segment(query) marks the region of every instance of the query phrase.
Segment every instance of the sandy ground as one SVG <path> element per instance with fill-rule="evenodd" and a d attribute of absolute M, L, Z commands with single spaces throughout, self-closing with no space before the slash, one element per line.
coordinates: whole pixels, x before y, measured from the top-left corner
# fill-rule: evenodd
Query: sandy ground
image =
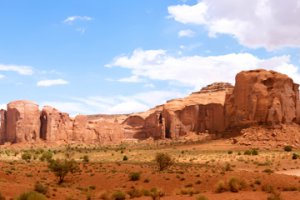
<path fill-rule="evenodd" d="M 91 199 L 99 199 L 104 192 L 109 195 L 118 190 L 126 193 L 134 188 L 141 190 L 149 190 L 153 188 L 159 188 L 165 195 L 161 199 L 171 200 L 194 199 L 199 195 L 204 195 L 211 200 L 232 200 L 236 199 L 247 200 L 266 200 L 273 193 L 280 194 L 281 199 L 292 200 L 300 200 L 300 160 L 291 160 L 292 152 L 284 152 L 283 150 L 261 151 L 256 156 L 244 155 L 244 151 L 248 148 L 231 145 L 226 141 L 216 141 L 210 143 L 173 146 L 160 146 L 156 148 L 149 146 L 145 148 L 125 148 L 121 150 L 114 148 L 108 148 L 104 150 L 77 149 L 72 152 L 72 157 L 80 163 L 81 172 L 66 177 L 66 181 L 61 185 L 57 185 L 57 178 L 48 169 L 46 162 L 41 162 L 38 158 L 27 163 L 21 159 L 22 151 L 17 153 L 13 150 L 1 149 L 0 158 L 0 192 L 8 199 L 13 199 L 24 192 L 33 190 L 35 183 L 40 182 L 48 187 L 47 199 L 59 200 L 84 199 L 91 196 Z M 156 152 L 165 152 L 171 155 L 175 161 L 175 165 L 165 172 L 159 172 L 153 160 Z M 217 185 L 222 181 L 227 184 L 233 177 L 242 182 L 244 186 L 236 193 L 228 191 L 220 193 L 216 192 Z M 139 172 L 141 178 L 137 181 L 129 181 L 130 172 Z M 80 158 L 87 154 L 91 162 L 83 164 Z M 55 154 L 55 158 L 62 158 L 65 152 L 60 150 Z M 124 155 L 128 156 L 129 161 L 121 161 Z M 198 194 L 186 195 L 186 190 Z M 138 199 L 152 199 L 149 197 L 139 197 Z"/>

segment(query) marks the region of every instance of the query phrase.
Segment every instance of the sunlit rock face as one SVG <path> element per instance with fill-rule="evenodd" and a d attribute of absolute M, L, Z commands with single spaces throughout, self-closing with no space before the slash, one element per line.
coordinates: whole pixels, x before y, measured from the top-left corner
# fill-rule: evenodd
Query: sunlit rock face
<path fill-rule="evenodd" d="M 13 143 L 43 141 L 48 142 L 63 142 L 67 143 L 72 142 L 82 143 L 113 144 L 120 143 L 125 140 L 142 140 L 150 138 L 157 139 L 175 139 L 193 133 L 199 134 L 204 133 L 218 134 L 230 131 L 232 129 L 239 129 L 262 124 L 266 125 L 293 124 L 297 126 L 300 122 L 300 106 L 298 84 L 295 84 L 292 79 L 285 75 L 277 72 L 264 70 L 251 70 L 237 73 L 235 87 L 228 83 L 219 82 L 211 84 L 192 94 L 184 98 L 174 99 L 169 101 L 162 105 L 157 106 L 147 111 L 125 115 L 107 115 L 103 114 L 93 115 L 78 115 L 74 118 L 50 106 L 45 106 L 40 112 L 38 105 L 30 101 L 16 101 L 12 102 L 7 105 L 7 111 L 0 109 L 0 143 L 10 142 Z"/>
<path fill-rule="evenodd" d="M 233 93 L 226 102 L 226 124 L 228 127 L 247 126 L 254 124 L 274 124 L 299 122 L 299 92 L 298 87 L 299 85 L 294 83 L 293 80 L 286 75 L 274 71 L 258 70 L 253 70 L 249 71 L 244 71 L 237 74 L 236 79 L 236 84 L 234 88 Z"/>
<path fill-rule="evenodd" d="M 63 113 L 54 108 L 49 106 L 46 106 L 42 109 L 40 118 L 41 122 L 40 136 L 42 140 L 51 141 L 64 140 L 66 141 L 72 139 L 73 131 L 73 121 L 67 113 Z"/>
<path fill-rule="evenodd" d="M 39 107 L 36 103 L 29 101 L 19 100 L 21 101 L 14 101 L 8 104 L 7 107 L 6 141 L 11 142 L 32 142 L 38 140 L 40 137 L 40 114 Z"/>
<path fill-rule="evenodd" d="M 6 110 L 0 110 L 0 144 L 3 144 L 6 140 Z"/>

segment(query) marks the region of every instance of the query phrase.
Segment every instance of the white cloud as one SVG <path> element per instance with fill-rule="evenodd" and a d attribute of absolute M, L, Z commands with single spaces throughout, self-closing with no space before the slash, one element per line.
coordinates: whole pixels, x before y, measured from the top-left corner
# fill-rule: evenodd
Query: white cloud
<path fill-rule="evenodd" d="M 127 114 L 137 112 L 145 111 L 157 105 L 165 103 L 167 100 L 184 96 L 182 93 L 174 91 L 153 90 L 153 91 L 139 93 L 131 95 L 125 96 L 120 95 L 111 97 L 107 96 L 93 96 L 82 98 L 73 98 L 68 101 L 63 102 L 51 101 L 47 102 L 43 102 L 42 105 L 49 105 L 58 109 L 61 111 L 69 113 L 73 116 L 80 114 Z"/>
<path fill-rule="evenodd" d="M 299 26 L 300 11 L 299 0 L 282 1 L 278 0 L 252 0 L 247 2 L 238 0 L 203 0 L 194 5 L 176 5 L 168 7 L 169 17 L 183 24 L 189 24 L 204 25 L 208 30 L 210 36 L 217 36 L 217 34 L 229 34 L 238 40 L 240 44 L 252 48 L 257 48 L 261 47 L 272 50 L 284 47 L 300 47 L 300 24 Z"/>
<path fill-rule="evenodd" d="M 60 111 L 68 113 L 72 116 L 74 116 L 81 113 L 85 113 L 86 109 L 83 104 L 82 104 L 78 102 L 74 102 L 70 101 L 69 102 L 51 101 L 41 102 L 41 107 L 46 106 L 46 105 L 49 106 L 53 107 L 59 110 Z"/>
<path fill-rule="evenodd" d="M 71 24 L 75 22 L 76 21 L 89 21 L 93 20 L 93 18 L 88 16 L 69 16 L 71 17 L 67 17 L 63 22 L 69 24 Z"/>
<path fill-rule="evenodd" d="M 300 83 L 300 77 L 296 66 L 291 64 L 290 57 L 285 55 L 283 56 L 273 57 L 266 59 L 259 58 L 249 53 L 241 53 L 235 54 L 235 53 L 217 56 L 174 56 L 170 55 L 164 50 L 150 50 L 146 51 L 139 49 L 133 52 L 131 56 L 123 56 L 117 57 L 107 66 L 114 67 L 120 67 L 130 69 L 133 76 L 155 80 L 169 81 L 171 83 L 177 82 L 181 85 L 192 87 L 196 90 L 198 90 L 202 87 L 213 82 L 220 81 L 224 81 L 234 83 L 234 78 L 237 73 L 243 70 L 247 70 L 259 68 L 263 68 L 271 70 L 275 70 L 286 74 L 293 78 L 296 82 Z"/>
<path fill-rule="evenodd" d="M 37 82 L 37 86 L 40 87 L 48 87 L 58 85 L 64 85 L 69 84 L 69 82 L 65 80 L 61 79 L 56 79 L 52 80 L 42 80 Z"/>
<path fill-rule="evenodd" d="M 189 29 L 185 29 L 187 30 L 182 30 L 178 32 L 178 36 L 181 37 L 194 37 L 195 36 L 195 32 Z"/>
<path fill-rule="evenodd" d="M 32 67 L 19 65 L 8 65 L 0 64 L 0 71 L 10 71 L 15 72 L 21 75 L 32 75 L 34 73 Z"/>
<path fill-rule="evenodd" d="M 0 79 L 6 78 L 5 77 L 5 76 L 1 74 L 0 75 Z"/>
<path fill-rule="evenodd" d="M 134 83 L 138 83 L 144 81 L 137 76 L 134 75 L 129 77 L 119 79 L 118 81 L 121 82 Z"/>
<path fill-rule="evenodd" d="M 168 7 L 168 11 L 169 13 L 171 18 L 173 18 L 177 21 L 185 24 L 187 23 L 198 24 L 202 24 L 206 22 L 205 15 L 205 14 L 207 11 L 207 4 L 205 3 L 200 2 L 197 4 L 192 6 L 186 5 L 178 5 L 170 6 Z"/>
<path fill-rule="evenodd" d="M 7 104 L 0 104 L 0 109 L 2 109 L 6 110 L 7 108 Z"/>

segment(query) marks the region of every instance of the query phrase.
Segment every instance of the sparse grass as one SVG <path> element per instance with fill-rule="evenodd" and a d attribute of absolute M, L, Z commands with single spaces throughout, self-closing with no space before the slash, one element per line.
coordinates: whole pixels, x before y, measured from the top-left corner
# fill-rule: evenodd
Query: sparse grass
<path fill-rule="evenodd" d="M 45 185 L 39 182 L 36 182 L 35 186 L 34 187 L 34 191 L 35 191 L 42 194 L 46 195 L 48 191 L 48 187 Z"/>
<path fill-rule="evenodd" d="M 118 190 L 118 191 L 113 192 L 111 196 L 111 200 L 125 200 L 126 198 L 126 194 L 123 192 Z"/>
<path fill-rule="evenodd" d="M 30 161 L 32 157 L 30 153 L 28 152 L 24 152 L 21 157 L 23 157 L 21 158 L 27 162 L 29 162 Z"/>
<path fill-rule="evenodd" d="M 48 199 L 42 194 L 34 191 L 30 192 L 27 192 L 22 194 L 18 197 L 17 198 L 16 200 L 44 200 Z"/>

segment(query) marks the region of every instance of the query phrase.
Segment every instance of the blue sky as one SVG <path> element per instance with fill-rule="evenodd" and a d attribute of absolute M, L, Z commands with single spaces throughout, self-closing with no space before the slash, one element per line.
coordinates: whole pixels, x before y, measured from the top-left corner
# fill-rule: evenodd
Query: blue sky
<path fill-rule="evenodd" d="M 87 0 L 46 0 L 42 1 L 34 0 L 21 1 L 17 0 L 2 0 L 0 6 L 0 87 L 1 91 L 0 104 L 3 109 L 9 101 L 20 99 L 33 100 L 42 106 L 48 104 L 71 114 L 114 113 L 127 113 L 145 110 L 173 98 L 182 97 L 206 85 L 216 81 L 225 81 L 234 83 L 234 75 L 241 70 L 260 68 L 276 70 L 291 76 L 296 82 L 300 82 L 299 67 L 300 25 L 297 21 L 300 17 L 300 0 L 287 1 L 255 0 L 247 2 L 238 0 L 200 0 L 167 0 L 161 1 L 145 0 L 111 1 Z"/>

